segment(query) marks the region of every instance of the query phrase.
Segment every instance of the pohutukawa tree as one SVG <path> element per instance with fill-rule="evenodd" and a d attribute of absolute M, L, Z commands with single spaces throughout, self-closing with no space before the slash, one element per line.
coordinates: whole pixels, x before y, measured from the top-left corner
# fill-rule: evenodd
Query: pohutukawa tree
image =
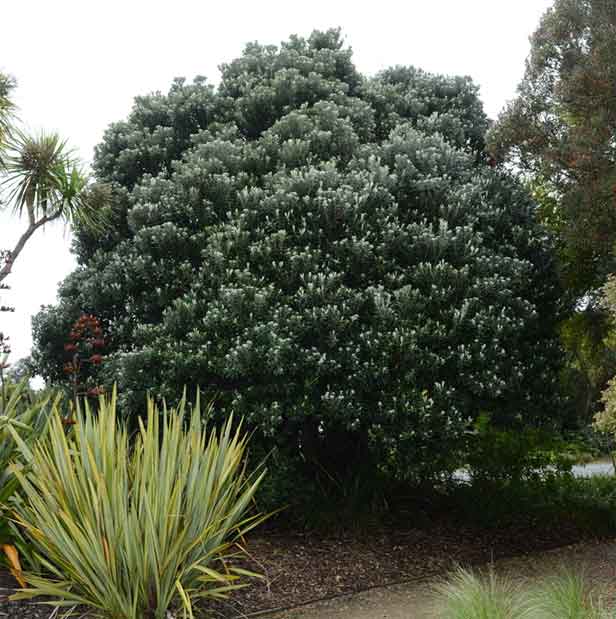
<path fill-rule="evenodd" d="M 112 226 L 101 235 L 79 228 L 74 248 L 80 266 L 61 284 L 59 305 L 45 308 L 35 319 L 36 360 L 43 375 L 61 381 L 64 333 L 83 311 L 99 316 L 109 337 L 104 372 L 119 383 L 125 412 L 135 414 L 146 390 L 172 398 L 190 383 L 217 395 L 242 414 L 268 445 L 283 445 L 333 471 L 358 458 L 402 477 L 441 468 L 469 422 L 482 411 L 490 411 L 503 423 L 520 417 L 539 422 L 552 416 L 559 350 L 554 335 L 559 293 L 549 236 L 536 222 L 534 205 L 526 191 L 506 173 L 488 166 L 482 153 L 487 122 L 474 85 L 468 78 L 435 76 L 410 67 L 395 67 L 369 79 L 357 72 L 337 30 L 292 38 L 278 47 L 249 44 L 240 58 L 223 66 L 218 89 L 200 78 L 190 84 L 178 79 L 168 93 L 137 98 L 130 118 L 109 127 L 95 157 L 97 179 L 113 184 Z"/>

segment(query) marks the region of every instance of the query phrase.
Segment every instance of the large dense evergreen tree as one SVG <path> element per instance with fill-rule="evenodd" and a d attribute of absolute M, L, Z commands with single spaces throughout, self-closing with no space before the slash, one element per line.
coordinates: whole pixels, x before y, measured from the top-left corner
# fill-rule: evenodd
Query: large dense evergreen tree
<path fill-rule="evenodd" d="M 549 237 L 535 221 L 533 202 L 517 182 L 486 164 L 482 154 L 487 121 L 471 79 L 438 76 L 399 66 L 368 80 L 358 73 L 338 31 L 314 32 L 307 40 L 295 36 L 279 47 L 250 44 L 240 58 L 222 67 L 222 80 L 217 90 L 200 78 L 191 84 L 176 80 L 169 93 L 138 98 L 127 121 L 111 125 L 96 152 L 95 169 L 100 180 L 114 183 L 113 226 L 102 235 L 79 229 L 74 247 L 80 266 L 61 285 L 59 305 L 46 308 L 35 318 L 36 363 L 47 378 L 61 379 L 63 343 L 74 319 L 84 310 L 102 319 L 111 351 L 105 370 L 109 381 L 118 381 L 127 411 L 135 411 L 147 389 L 171 398 L 186 385 L 198 385 L 230 404 L 271 444 L 279 443 L 333 468 L 356 454 L 400 476 L 442 465 L 470 419 L 487 410 L 503 423 L 514 419 L 543 420 L 553 414 L 554 366 L 559 357 L 554 335 L 558 296 Z"/>

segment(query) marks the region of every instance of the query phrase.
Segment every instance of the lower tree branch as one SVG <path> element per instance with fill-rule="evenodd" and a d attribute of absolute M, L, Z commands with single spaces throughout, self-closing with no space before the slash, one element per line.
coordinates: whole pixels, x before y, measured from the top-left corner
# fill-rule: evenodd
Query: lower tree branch
<path fill-rule="evenodd" d="M 11 273 L 13 264 L 25 246 L 27 242 L 37 229 L 56 219 L 61 215 L 61 211 L 56 211 L 50 215 L 46 215 L 28 226 L 27 230 L 20 237 L 5 263 L 0 270 L 0 283 Z"/>

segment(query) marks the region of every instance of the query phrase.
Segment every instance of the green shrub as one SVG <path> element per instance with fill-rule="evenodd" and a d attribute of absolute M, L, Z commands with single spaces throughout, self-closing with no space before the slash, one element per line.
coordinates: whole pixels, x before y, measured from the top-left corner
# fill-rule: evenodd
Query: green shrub
<path fill-rule="evenodd" d="M 180 607 L 191 616 L 194 599 L 222 597 L 237 586 L 236 580 L 246 572 L 227 563 L 237 552 L 235 542 L 263 518 L 246 515 L 264 472 L 246 477 L 244 459 L 247 443 L 240 426 L 235 430 L 230 418 L 219 432 L 207 427 L 198 403 L 188 415 L 184 399 L 177 409 L 161 410 L 149 399 L 146 423 L 139 421 L 139 431 L 130 443 L 127 428 L 116 420 L 116 394 L 110 400 L 101 397 L 96 415 L 87 406 L 77 414 L 74 430 L 67 435 L 58 408 L 52 414 L 48 437 L 33 448 L 30 471 L 15 470 L 24 499 L 16 505 L 17 519 L 45 567 L 45 573 L 28 573 L 24 576 L 31 587 L 15 597 L 28 598 L 40 595 L 50 596 L 56 606 L 78 604 L 87 605 L 95 616 L 117 619 L 164 619 L 169 608 Z"/>
<path fill-rule="evenodd" d="M 286 40 L 279 48 L 251 43 L 240 57 L 222 66 L 220 86 L 176 80 L 168 93 L 138 98 L 128 120 L 111 125 L 96 153 L 97 178 L 114 183 L 113 227 L 99 236 L 77 229 L 75 247 L 80 267 L 60 286 L 58 306 L 44 309 L 35 320 L 35 360 L 42 375 L 62 380 L 63 339 L 71 324 L 83 311 L 98 316 L 111 340 L 103 370 L 108 382 L 119 381 L 123 411 L 136 415 L 146 390 L 171 399 L 187 383 L 218 393 L 225 409 L 241 414 L 267 448 L 276 443 L 315 471 L 324 469 L 337 479 L 347 479 L 349 462 L 361 462 L 397 478 L 416 479 L 452 468 L 451 455 L 471 419 L 484 407 L 497 411 L 503 424 L 520 414 L 532 420 L 560 414 L 556 397 L 560 350 L 556 336 L 560 291 L 551 239 L 536 219 L 536 207 L 524 187 L 504 171 L 489 167 L 482 152 L 487 121 L 475 86 L 468 78 L 433 75 L 412 67 L 394 67 L 372 78 L 360 75 L 339 31 L 332 30 Z"/>
<path fill-rule="evenodd" d="M 486 484 L 482 482 L 459 483 L 446 485 L 433 501 L 441 503 L 441 510 L 455 514 L 456 521 L 485 528 L 515 528 L 539 524 L 544 527 L 561 527 L 565 521 L 570 535 L 610 536 L 616 533 L 616 478 L 611 476 L 598 476 L 590 478 L 578 478 L 566 473 L 553 473 L 530 479 Z"/>
<path fill-rule="evenodd" d="M 489 415 L 481 414 L 474 425 L 474 431 L 469 438 L 466 457 L 470 475 L 474 482 L 495 483 L 514 483 L 533 478 L 537 478 L 557 472 L 568 471 L 579 458 L 580 450 L 576 443 L 564 441 L 559 435 L 546 429 L 527 427 L 513 427 L 499 428 L 493 424 Z"/>
<path fill-rule="evenodd" d="M 370 466 L 365 466 L 360 462 L 354 462 L 354 471 L 346 471 L 343 476 L 338 472 L 328 470 L 317 462 L 306 463 L 295 455 L 275 447 L 267 453 L 261 448 L 251 448 L 250 465 L 267 458 L 269 470 L 275 470 L 277 475 L 268 475 L 260 486 L 256 499 L 260 510 L 267 512 L 277 511 L 275 523 L 278 527 L 332 532 L 337 531 L 360 530 L 382 521 L 390 510 L 389 498 L 398 488 L 387 475 L 380 474 Z"/>
<path fill-rule="evenodd" d="M 612 376 L 605 387 L 601 395 L 602 408 L 598 411 L 594 417 L 593 427 L 598 431 L 610 437 L 613 442 L 616 437 L 616 376 Z M 611 275 L 603 287 L 602 293 L 603 299 L 603 306 L 607 310 L 612 328 L 616 322 L 616 276 Z M 616 467 L 616 452 L 612 443 L 610 454 L 613 463 Z"/>

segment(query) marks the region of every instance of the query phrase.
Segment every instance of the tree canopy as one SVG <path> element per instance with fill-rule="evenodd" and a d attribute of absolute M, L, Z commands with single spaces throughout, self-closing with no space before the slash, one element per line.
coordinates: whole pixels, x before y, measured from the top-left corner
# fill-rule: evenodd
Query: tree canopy
<path fill-rule="evenodd" d="M 398 476 L 412 475 L 424 466 L 441 467 L 473 417 L 492 411 L 501 423 L 521 418 L 538 422 L 554 415 L 555 369 L 560 357 L 555 332 L 560 295 L 549 236 L 536 220 L 534 203 L 521 185 L 505 172 L 488 166 L 483 153 L 487 121 L 475 86 L 469 78 L 432 75 L 411 67 L 394 67 L 370 79 L 359 74 L 338 30 L 291 38 L 278 47 L 249 44 L 241 57 L 221 67 L 221 83 L 216 89 L 201 77 L 190 83 L 176 79 L 168 93 L 138 97 L 128 119 L 110 126 L 96 151 L 95 168 L 99 180 L 113 184 L 112 225 L 101 234 L 79 227 L 74 247 L 80 266 L 61 284 L 59 305 L 45 308 L 35 319 L 35 363 L 46 378 L 62 379 L 62 347 L 72 324 L 83 311 L 96 316 L 103 325 L 109 353 L 102 370 L 109 381 L 119 381 L 125 411 L 137 411 L 146 390 L 171 398 L 186 385 L 198 385 L 240 413 L 268 444 L 281 444 L 332 467 L 359 454 Z"/>
<path fill-rule="evenodd" d="M 613 92 L 616 79 L 616 3 L 603 0 L 556 0 L 553 7 L 546 12 L 531 40 L 531 54 L 516 98 L 501 115 L 488 140 L 490 149 L 498 158 L 511 160 L 527 174 L 541 207 L 542 217 L 559 235 L 562 272 L 567 286 L 579 297 L 597 292 L 609 273 L 614 271 L 614 246 L 616 239 L 616 99 Z"/>
<path fill-rule="evenodd" d="M 616 3 L 601 0 L 556 0 L 553 7 L 546 12 L 531 40 L 531 50 L 524 78 L 518 89 L 518 95 L 501 115 L 488 137 L 488 149 L 500 160 L 509 161 L 528 183 L 539 205 L 539 217 L 556 235 L 559 260 L 559 275 L 567 291 L 572 311 L 562 330 L 562 341 L 568 353 L 567 368 L 562 383 L 570 394 L 571 414 L 582 423 L 588 423 L 598 403 L 600 393 L 616 368 L 616 357 L 611 343 L 607 338 L 610 322 L 601 301 L 600 291 L 610 273 L 615 272 L 614 251 L 616 236 L 616 101 L 613 93 L 616 80 Z"/>

